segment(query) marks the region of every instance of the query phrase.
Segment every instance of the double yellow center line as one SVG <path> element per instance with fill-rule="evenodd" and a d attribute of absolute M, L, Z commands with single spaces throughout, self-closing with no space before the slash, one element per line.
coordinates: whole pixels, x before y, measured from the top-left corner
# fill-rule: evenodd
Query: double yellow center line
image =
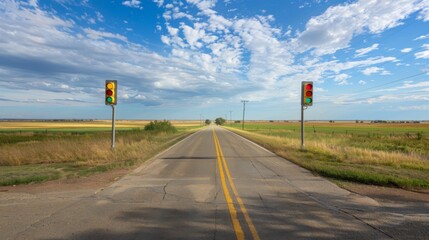
<path fill-rule="evenodd" d="M 229 185 L 239 205 L 240 209 L 249 228 L 252 235 L 253 239 L 260 240 L 258 233 L 250 218 L 242 200 L 239 196 L 236 188 L 229 171 L 225 158 L 218 139 L 213 127 L 212 129 L 215 146 L 221 181 L 222 186 L 224 194 L 227 204 L 231 218 L 233 226 L 237 239 L 238 240 L 245 240 L 245 235 L 241 226 L 235 206 L 227 185 L 226 178 L 228 179 Z"/>

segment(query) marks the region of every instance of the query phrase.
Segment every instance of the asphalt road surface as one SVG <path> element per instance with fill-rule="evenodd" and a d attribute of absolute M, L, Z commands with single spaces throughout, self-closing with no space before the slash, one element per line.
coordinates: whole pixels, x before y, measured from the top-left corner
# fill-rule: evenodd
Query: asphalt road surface
<path fill-rule="evenodd" d="M 157 239 L 322 239 L 429 239 L 429 213 L 427 205 L 419 212 L 406 212 L 406 208 L 389 209 L 370 198 L 351 193 L 281 158 L 251 142 L 219 127 L 209 127 L 192 135 L 111 185 L 96 192 L 82 191 L 73 191 L 38 194 L 0 193 L 0 239 Z"/>

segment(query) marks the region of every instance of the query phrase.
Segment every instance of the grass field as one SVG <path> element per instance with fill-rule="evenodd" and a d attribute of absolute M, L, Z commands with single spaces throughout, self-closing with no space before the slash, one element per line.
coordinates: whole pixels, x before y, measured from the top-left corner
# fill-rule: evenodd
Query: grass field
<path fill-rule="evenodd" d="M 301 150 L 300 143 L 300 124 L 296 122 L 292 123 L 282 122 L 252 122 L 245 125 L 245 131 L 241 131 L 241 124 L 232 124 L 228 125 L 231 129 L 280 155 L 318 174 L 335 179 L 380 185 L 395 186 L 405 188 L 429 188 L 429 123 L 411 124 L 379 124 L 344 122 L 337 123 L 319 122 L 305 122 L 305 151 Z"/>
<path fill-rule="evenodd" d="M 92 121 L 72 121 L 68 122 L 60 121 L 6 121 L 0 122 L 0 133 L 4 133 L 11 132 L 9 133 L 24 132 L 82 132 L 105 131 L 109 131 L 111 128 L 111 120 L 96 120 Z M 151 121 L 145 120 L 116 120 L 116 129 L 120 130 L 124 130 L 141 129 Z M 195 127 L 199 126 L 200 122 L 198 121 L 173 121 L 172 124 L 178 128 L 185 127 Z"/>
<path fill-rule="evenodd" d="M 118 121 L 117 126 L 115 150 L 111 151 L 110 121 L 95 121 L 93 122 L 0 122 L 0 185 L 9 185 L 43 181 L 64 178 L 68 178 L 84 176 L 98 172 L 102 172 L 112 169 L 129 167 L 144 161 L 188 135 L 200 127 L 198 122 L 173 122 L 178 131 L 174 132 L 156 132 L 142 130 L 149 121 Z"/>

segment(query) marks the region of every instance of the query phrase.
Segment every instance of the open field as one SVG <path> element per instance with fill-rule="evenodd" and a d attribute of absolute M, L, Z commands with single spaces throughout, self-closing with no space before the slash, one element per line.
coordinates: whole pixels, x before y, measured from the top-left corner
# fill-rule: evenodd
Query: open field
<path fill-rule="evenodd" d="M 429 123 L 411 124 L 379 124 L 344 122 L 338 123 L 316 122 L 305 122 L 305 151 L 300 150 L 300 124 L 296 122 L 252 122 L 245 125 L 245 131 L 241 131 L 241 124 L 232 124 L 228 125 L 231 129 L 269 149 L 277 154 L 321 175 L 336 179 L 379 185 L 396 186 L 404 188 L 429 188 Z"/>
<path fill-rule="evenodd" d="M 72 132 L 74 131 L 78 132 L 99 131 L 109 131 L 111 128 L 111 120 L 96 120 L 92 121 L 0 121 L 0 132 L 11 132 L 48 131 Z M 140 128 L 145 128 L 143 127 L 151 121 L 148 120 L 116 120 L 116 128 L 119 130 L 128 130 Z M 183 127 L 195 127 L 199 126 L 200 122 L 198 121 L 172 121 L 171 123 L 178 128 Z"/>
<path fill-rule="evenodd" d="M 98 172 L 102 172 L 112 169 L 129 167 L 144 161 L 188 135 L 200 127 L 197 122 L 176 122 L 177 132 L 171 132 L 143 131 L 144 126 L 147 121 L 118 121 L 116 137 L 116 147 L 114 151 L 110 150 L 111 140 L 109 121 L 95 121 L 92 122 L 2 122 L 0 129 L 0 185 L 9 185 L 83 176 Z"/>

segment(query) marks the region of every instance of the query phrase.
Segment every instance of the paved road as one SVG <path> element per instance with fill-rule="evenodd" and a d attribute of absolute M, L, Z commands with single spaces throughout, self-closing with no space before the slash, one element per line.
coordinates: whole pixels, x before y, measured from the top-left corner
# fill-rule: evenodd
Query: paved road
<path fill-rule="evenodd" d="M 307 171 L 228 131 L 217 127 L 209 127 L 192 135 L 165 152 L 108 187 L 95 193 L 87 191 L 72 191 L 40 194 L 39 195 L 0 193 L 0 225 L 1 239 L 180 239 L 384 239 L 427 239 L 429 226 L 429 213 L 427 209 L 417 213 L 390 213 L 372 199 L 354 194 L 342 189 L 322 178 L 313 175 Z M 409 221 L 404 225 L 406 217 Z"/>

